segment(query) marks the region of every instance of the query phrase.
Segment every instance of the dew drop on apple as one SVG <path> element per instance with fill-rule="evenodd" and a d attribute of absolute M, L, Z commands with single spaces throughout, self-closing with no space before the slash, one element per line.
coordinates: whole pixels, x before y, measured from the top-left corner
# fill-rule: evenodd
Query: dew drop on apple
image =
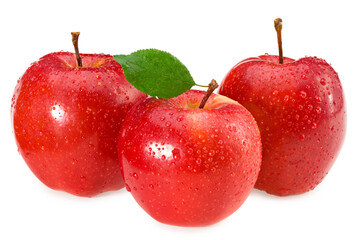
<path fill-rule="evenodd" d="M 300 97 L 302 98 L 306 98 L 307 95 L 305 91 L 300 91 Z"/>
<path fill-rule="evenodd" d="M 173 159 L 177 161 L 181 159 L 180 150 L 177 148 L 176 148 L 172 150 L 173 158 Z"/>
<path fill-rule="evenodd" d="M 131 189 L 127 183 L 125 183 L 125 187 L 128 192 L 131 192 Z"/>
<path fill-rule="evenodd" d="M 136 179 L 138 179 L 139 178 L 137 173 L 135 172 L 131 175 Z"/>
<path fill-rule="evenodd" d="M 322 108 L 318 106 L 317 108 L 316 106 L 316 111 L 319 115 L 322 111 Z"/>
<path fill-rule="evenodd" d="M 326 84 L 326 79 L 325 78 L 321 78 L 320 83 L 320 84 L 325 86 Z"/>
<path fill-rule="evenodd" d="M 305 135 L 303 134 L 302 133 L 299 137 L 299 140 L 302 141 L 305 139 Z"/>
<path fill-rule="evenodd" d="M 285 101 L 283 102 L 287 102 L 289 100 L 289 96 L 287 95 L 285 95 L 283 100 Z"/>

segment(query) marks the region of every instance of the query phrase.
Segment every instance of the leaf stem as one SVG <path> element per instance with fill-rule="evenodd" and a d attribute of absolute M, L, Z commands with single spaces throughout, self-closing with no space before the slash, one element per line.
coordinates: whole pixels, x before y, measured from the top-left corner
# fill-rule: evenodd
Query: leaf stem
<path fill-rule="evenodd" d="M 207 101 L 211 95 L 214 90 L 219 86 L 217 82 L 213 79 L 212 79 L 208 86 L 208 89 L 202 100 L 200 104 L 199 109 L 203 109 Z"/>
<path fill-rule="evenodd" d="M 279 52 L 279 64 L 283 64 L 283 57 L 282 40 L 281 32 L 282 28 L 282 19 L 280 18 L 276 18 L 274 21 L 274 26 L 277 33 L 278 44 Z"/>
<path fill-rule="evenodd" d="M 208 85 L 204 85 L 196 84 L 195 82 L 195 86 L 204 87 L 208 87 Z"/>
<path fill-rule="evenodd" d="M 82 67 L 82 60 L 79 53 L 78 43 L 78 39 L 80 34 L 80 32 L 71 32 L 72 38 L 72 42 L 74 46 L 75 52 L 75 54 L 77 62 L 78 67 Z"/>

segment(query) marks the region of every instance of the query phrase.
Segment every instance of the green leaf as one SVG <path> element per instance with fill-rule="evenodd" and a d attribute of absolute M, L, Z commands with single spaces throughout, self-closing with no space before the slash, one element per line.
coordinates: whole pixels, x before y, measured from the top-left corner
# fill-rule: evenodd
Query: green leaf
<path fill-rule="evenodd" d="M 122 65 L 127 81 L 139 90 L 151 96 L 155 96 L 163 98 L 170 98 L 175 97 L 185 92 L 195 85 L 195 83 L 187 68 L 174 56 L 167 52 L 155 49 L 146 49 L 142 50 L 139 50 L 128 55 L 115 55 L 113 59 Z"/>

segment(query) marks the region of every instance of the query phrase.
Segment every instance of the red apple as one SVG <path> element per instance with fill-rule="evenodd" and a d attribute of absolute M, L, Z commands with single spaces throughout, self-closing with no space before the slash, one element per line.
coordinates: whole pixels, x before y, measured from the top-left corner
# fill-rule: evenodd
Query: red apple
<path fill-rule="evenodd" d="M 117 138 L 121 124 L 128 110 L 140 99 L 144 99 L 146 95 L 132 87 L 125 79 L 121 65 L 114 61 L 112 56 L 100 54 L 81 54 L 82 67 L 78 67 L 74 53 L 58 52 L 49 54 L 32 64 L 18 81 L 13 98 L 11 107 L 14 132 L 19 151 L 25 161 L 33 172 L 44 184 L 53 189 L 65 191 L 74 195 L 90 197 L 106 191 L 121 189 L 124 185 L 118 164 L 117 153 Z"/>
<path fill-rule="evenodd" d="M 304 193 L 315 188 L 324 178 L 335 161 L 343 142 L 345 133 L 346 121 L 345 99 L 340 81 L 336 72 L 326 61 L 315 57 L 305 57 L 296 61 L 289 58 L 283 58 L 280 53 L 280 62 L 282 58 L 284 63 L 279 63 L 279 56 L 265 55 L 254 58 L 250 58 L 240 62 L 231 69 L 221 84 L 219 93 L 236 100 L 250 111 L 257 121 L 261 133 L 263 150 L 263 159 L 260 173 L 255 187 L 271 194 L 282 196 Z"/>
<path fill-rule="evenodd" d="M 215 223 L 227 217 L 239 208 L 245 200 L 254 186 L 260 168 L 261 158 L 261 143 L 259 131 L 255 121 L 249 112 L 238 103 L 226 97 L 212 94 L 203 109 L 198 108 L 205 92 L 190 90 L 179 96 L 168 100 L 155 98 L 146 99 L 135 106 L 128 114 L 123 124 L 119 137 L 119 157 L 126 186 L 140 206 L 155 219 L 163 223 L 182 226 L 201 226 Z"/>

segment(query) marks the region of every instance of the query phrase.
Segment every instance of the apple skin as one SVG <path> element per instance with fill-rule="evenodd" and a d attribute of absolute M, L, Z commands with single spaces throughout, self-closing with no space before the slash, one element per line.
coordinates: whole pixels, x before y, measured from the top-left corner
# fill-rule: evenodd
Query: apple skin
<path fill-rule="evenodd" d="M 263 150 L 263 157 L 261 169 L 255 188 L 262 190 L 274 195 L 283 196 L 305 193 L 315 188 L 324 178 L 333 164 L 340 150 L 344 139 L 346 127 L 346 111 L 344 95 L 338 75 L 326 61 L 315 57 L 305 57 L 296 61 L 289 58 L 284 58 L 284 64 L 279 64 L 278 56 L 270 55 L 263 55 L 256 58 L 250 58 L 240 62 L 230 70 L 220 85 L 219 93 L 237 101 L 250 111 L 257 121 L 261 133 Z"/>
<path fill-rule="evenodd" d="M 227 217 L 239 208 L 252 190 L 257 178 L 261 162 L 261 142 L 259 130 L 253 117 L 246 109 L 236 102 L 223 96 L 212 94 L 203 109 L 198 108 L 205 92 L 194 90 L 190 90 L 180 96 L 168 100 L 153 98 L 149 98 L 139 103 L 129 112 L 122 126 L 119 137 L 119 159 L 126 186 L 140 206 L 151 216 L 162 223 L 180 226 L 203 226 L 213 224 Z"/>
<path fill-rule="evenodd" d="M 101 54 L 81 54 L 84 67 L 76 67 L 76 61 L 73 53 L 65 52 L 58 52 L 43 56 L 40 60 L 32 64 L 18 81 L 12 100 L 11 113 L 16 142 L 20 153 L 31 170 L 44 184 L 53 189 L 60 190 L 79 196 L 90 197 L 106 191 L 121 189 L 124 185 L 118 164 L 117 153 L 117 137 L 123 120 L 127 112 L 137 101 L 146 98 L 146 95 L 132 87 L 125 79 L 121 65 L 114 61 L 112 56 Z"/>

